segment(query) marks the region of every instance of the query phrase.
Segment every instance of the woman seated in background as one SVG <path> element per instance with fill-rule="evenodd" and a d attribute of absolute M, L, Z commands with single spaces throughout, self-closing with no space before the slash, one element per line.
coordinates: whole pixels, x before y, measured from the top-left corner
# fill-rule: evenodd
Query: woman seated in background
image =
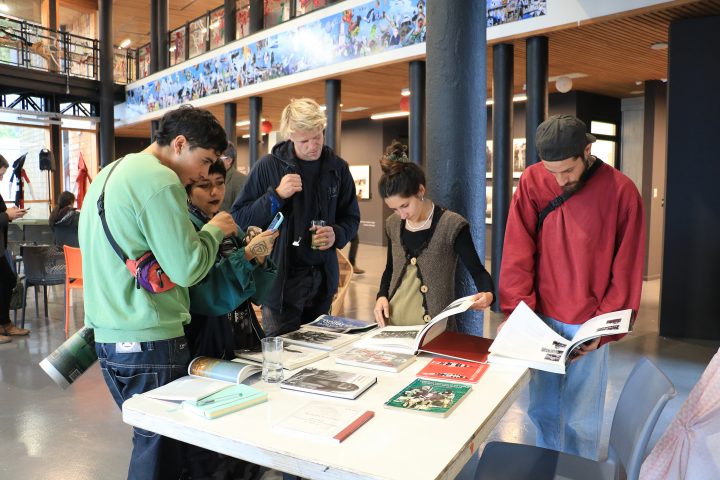
<path fill-rule="evenodd" d="M 426 196 L 425 177 L 423 170 L 415 164 L 409 163 L 406 155 L 407 147 L 395 140 L 380 162 L 383 174 L 379 182 L 379 191 L 387 206 L 395 212 L 386 220 L 386 234 L 388 238 L 387 260 L 374 310 L 376 320 L 380 326 L 391 325 L 416 325 L 426 323 L 454 300 L 455 272 L 458 256 L 471 274 L 477 289 L 471 309 L 482 310 L 494 303 L 493 281 L 480 260 L 472 240 L 467 220 L 458 214 L 436 205 Z"/>
<path fill-rule="evenodd" d="M 275 267 L 267 257 L 271 251 L 278 232 L 268 231 L 262 232 L 258 227 L 249 227 L 254 231 L 246 235 L 241 230 L 238 236 L 224 238 L 219 248 L 215 264 L 202 281 L 189 289 L 191 321 L 184 329 L 192 358 L 202 356 L 231 360 L 235 357 L 235 350 L 260 350 L 260 339 L 264 336 L 249 299 L 260 305 L 277 272 Z M 258 479 L 265 470 L 260 466 L 187 444 L 185 460 L 190 478 L 236 479 Z M 225 194 L 225 167 L 220 159 L 210 166 L 207 177 L 186 187 L 189 198 L 188 210 L 191 220 L 198 231 L 219 211 Z"/>
<path fill-rule="evenodd" d="M 68 245 L 72 247 L 79 248 L 78 235 L 78 224 L 80 212 L 74 208 L 75 200 L 75 195 L 68 191 L 64 191 L 59 195 L 57 203 L 51 212 L 49 218 L 49 224 L 54 233 L 55 239 L 55 244 L 60 247 L 64 245 Z"/>

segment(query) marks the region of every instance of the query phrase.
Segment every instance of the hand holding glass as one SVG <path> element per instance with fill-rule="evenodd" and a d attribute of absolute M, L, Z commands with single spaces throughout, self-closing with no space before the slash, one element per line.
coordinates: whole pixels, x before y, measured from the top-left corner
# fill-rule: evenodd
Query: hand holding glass
<path fill-rule="evenodd" d="M 317 249 L 320 247 L 324 246 L 324 242 L 320 241 L 316 243 L 315 234 L 317 228 L 326 226 L 326 222 L 323 220 L 312 220 L 310 229 L 311 229 L 311 249 Z"/>
<path fill-rule="evenodd" d="M 261 341 L 263 357 L 262 374 L 262 380 L 269 383 L 275 383 L 283 380 L 283 366 L 282 362 L 283 344 L 283 339 L 279 337 L 265 337 Z"/>

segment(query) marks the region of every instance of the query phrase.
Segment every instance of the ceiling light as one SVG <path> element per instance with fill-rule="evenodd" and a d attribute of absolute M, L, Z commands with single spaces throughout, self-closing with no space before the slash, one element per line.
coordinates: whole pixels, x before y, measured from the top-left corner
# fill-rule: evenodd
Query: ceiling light
<path fill-rule="evenodd" d="M 345 109 L 342 110 L 343 112 L 350 113 L 367 110 L 370 107 L 363 107 L 359 106 L 357 107 L 352 107 Z"/>
<path fill-rule="evenodd" d="M 410 96 L 411 94 L 409 88 L 403 88 L 401 91 L 401 96 Z"/>
<path fill-rule="evenodd" d="M 566 76 L 560 76 L 555 82 L 555 86 L 558 91 L 562 93 L 567 93 L 572 89 L 573 83 L 572 79 Z"/>
<path fill-rule="evenodd" d="M 394 111 L 390 112 L 387 112 L 372 114 L 370 118 L 373 120 L 377 120 L 391 118 L 408 116 L 410 112 L 402 111 Z"/>
<path fill-rule="evenodd" d="M 572 79 L 583 78 L 588 76 L 588 74 L 576 72 L 571 72 L 573 73 L 569 73 L 552 76 L 548 77 L 548 81 L 551 82 L 556 82 L 559 78 L 564 77 L 566 77 Z"/>
<path fill-rule="evenodd" d="M 650 48 L 654 50 L 664 50 L 668 48 L 668 43 L 666 42 L 656 42 L 652 44 L 651 44 Z"/>
<path fill-rule="evenodd" d="M 236 122 L 236 126 L 239 127 L 249 127 L 250 123 L 251 123 L 250 120 L 243 120 Z M 266 120 L 263 116 L 260 121 L 264 121 Z"/>
<path fill-rule="evenodd" d="M 250 137 L 250 135 L 248 134 L 244 134 L 246 135 L 242 135 L 241 138 L 245 139 L 249 139 Z"/>
<path fill-rule="evenodd" d="M 127 38 L 118 46 L 121 48 L 127 48 L 131 43 L 131 39 Z"/>
<path fill-rule="evenodd" d="M 635 95 L 643 94 L 644 92 L 644 90 L 634 90 L 629 92 L 630 94 Z"/>
<path fill-rule="evenodd" d="M 10 10 L 9 6 L 7 5 L 5 1 L 2 1 L 2 3 L 0 3 L 0 12 L 9 12 Z"/>
<path fill-rule="evenodd" d="M 319 107 L 321 111 L 325 111 L 327 110 L 327 106 L 324 104 L 320 105 Z M 343 107 L 343 105 L 344 104 L 340 103 L 340 107 Z"/>

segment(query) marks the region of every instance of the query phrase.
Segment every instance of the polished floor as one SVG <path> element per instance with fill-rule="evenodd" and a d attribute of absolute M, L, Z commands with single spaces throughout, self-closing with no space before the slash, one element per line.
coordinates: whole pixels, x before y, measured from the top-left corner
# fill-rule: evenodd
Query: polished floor
<path fill-rule="evenodd" d="M 131 447 L 131 428 L 122 423 L 120 411 L 111 399 L 96 364 L 67 390 L 60 390 L 38 366 L 39 362 L 64 341 L 64 322 L 63 291 L 61 286 L 52 288 L 49 300 L 50 318 L 42 317 L 42 296 L 40 300 L 40 318 L 36 313 L 33 302 L 29 301 L 27 326 L 33 330 L 29 337 L 14 338 L 11 343 L 0 345 L 0 480 L 90 480 L 101 479 L 112 480 L 125 478 Z M 605 437 L 609 434 L 609 424 L 620 389 L 635 361 L 642 356 L 647 356 L 657 363 L 673 381 L 679 393 L 668 405 L 660 420 L 652 442 L 668 424 L 701 374 L 709 360 L 718 349 L 719 343 L 661 338 L 657 335 L 659 280 L 644 283 L 642 305 L 634 333 L 611 347 L 611 371 L 607 402 Z M 384 248 L 361 244 L 357 264 L 367 272 L 355 277 L 346 298 L 346 315 L 361 318 L 370 318 L 385 259 Z M 527 394 L 523 392 L 489 439 L 533 443 L 534 428 L 524 415 L 527 404 Z M 71 333 L 82 325 L 82 305 L 79 292 L 73 292 L 75 300 L 72 310 Z M 492 336 L 500 317 L 491 313 L 485 324 L 485 336 Z M 28 300 L 34 295 L 31 288 Z"/>

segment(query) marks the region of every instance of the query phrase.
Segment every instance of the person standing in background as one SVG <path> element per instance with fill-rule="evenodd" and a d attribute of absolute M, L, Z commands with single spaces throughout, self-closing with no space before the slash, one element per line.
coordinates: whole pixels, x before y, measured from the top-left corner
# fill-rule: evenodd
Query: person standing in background
<path fill-rule="evenodd" d="M 237 152 L 234 144 L 228 141 L 228 146 L 220 157 L 224 164 L 226 170 L 225 179 L 225 192 L 220 209 L 221 211 L 230 212 L 233 204 L 239 195 L 247 180 L 247 176 L 237 170 Z"/>

